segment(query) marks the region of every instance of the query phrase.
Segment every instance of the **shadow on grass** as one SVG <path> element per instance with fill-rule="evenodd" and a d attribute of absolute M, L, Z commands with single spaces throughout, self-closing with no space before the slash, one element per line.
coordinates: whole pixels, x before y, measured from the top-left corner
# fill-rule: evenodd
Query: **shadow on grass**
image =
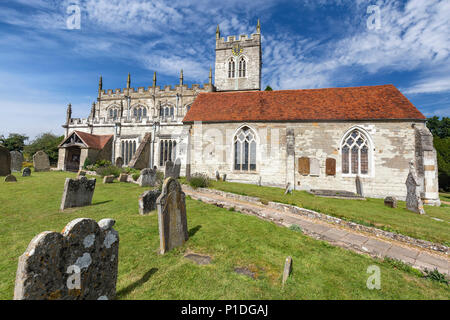
<path fill-rule="evenodd" d="M 196 227 L 190 229 L 188 232 L 189 237 L 193 237 L 197 231 L 201 228 L 201 225 L 197 225 Z"/>
<path fill-rule="evenodd" d="M 107 201 L 97 202 L 90 205 L 93 206 L 104 204 L 107 203 L 114 201 L 112 200 L 105 200 Z"/>
<path fill-rule="evenodd" d="M 117 297 L 120 297 L 128 295 L 130 293 L 137 288 L 141 286 L 149 280 L 152 275 L 158 271 L 158 269 L 156 268 L 152 268 L 144 274 L 142 278 L 138 280 L 126 287 L 117 292 Z"/>

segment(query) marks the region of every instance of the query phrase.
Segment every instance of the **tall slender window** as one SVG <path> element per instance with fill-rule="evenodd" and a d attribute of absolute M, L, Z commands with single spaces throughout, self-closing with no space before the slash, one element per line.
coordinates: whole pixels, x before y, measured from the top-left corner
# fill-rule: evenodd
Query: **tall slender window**
<path fill-rule="evenodd" d="M 244 57 L 241 57 L 239 61 L 239 77 L 246 77 L 246 59 L 245 61 Z"/>
<path fill-rule="evenodd" d="M 161 140 L 160 145 L 160 166 L 165 166 L 166 161 L 170 161 L 175 162 L 176 158 L 176 145 L 177 145 L 176 141 L 172 140 Z"/>
<path fill-rule="evenodd" d="M 342 174 L 369 174 L 369 142 L 366 136 L 359 130 L 355 129 L 348 134 L 345 138 L 343 142 L 342 149 Z"/>
<path fill-rule="evenodd" d="M 256 171 L 256 148 L 257 146 L 256 141 L 256 137 L 254 133 L 249 127 L 244 127 L 238 131 L 234 138 L 234 169 L 238 171 Z"/>
<path fill-rule="evenodd" d="M 228 78 L 234 78 L 235 76 L 235 62 L 234 58 L 230 58 L 228 64 Z"/>

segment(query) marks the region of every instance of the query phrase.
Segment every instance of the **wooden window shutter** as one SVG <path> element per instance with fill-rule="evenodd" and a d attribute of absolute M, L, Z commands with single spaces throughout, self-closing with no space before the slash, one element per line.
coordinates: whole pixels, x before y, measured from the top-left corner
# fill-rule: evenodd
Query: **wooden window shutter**
<path fill-rule="evenodd" d="M 310 173 L 310 159 L 307 157 L 302 157 L 298 159 L 298 172 L 302 175 L 309 175 Z"/>
<path fill-rule="evenodd" d="M 336 160 L 333 158 L 327 158 L 326 161 L 326 175 L 336 175 Z"/>

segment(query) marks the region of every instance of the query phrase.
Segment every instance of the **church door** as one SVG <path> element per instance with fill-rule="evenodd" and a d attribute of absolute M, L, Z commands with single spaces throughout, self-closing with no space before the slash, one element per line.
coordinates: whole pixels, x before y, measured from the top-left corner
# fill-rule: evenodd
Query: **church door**
<path fill-rule="evenodd" d="M 69 171 L 73 171 L 77 172 L 79 170 L 80 166 L 80 159 L 81 149 L 78 147 L 72 147 L 67 149 L 66 164 L 66 170 Z"/>

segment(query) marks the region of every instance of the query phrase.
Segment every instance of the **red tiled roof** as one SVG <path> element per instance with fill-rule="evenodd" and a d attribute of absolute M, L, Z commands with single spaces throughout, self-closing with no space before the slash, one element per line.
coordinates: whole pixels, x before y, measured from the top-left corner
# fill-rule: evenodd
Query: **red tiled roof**
<path fill-rule="evenodd" d="M 74 131 L 73 133 L 77 134 L 78 136 L 84 143 L 87 147 L 93 149 L 102 150 L 108 142 L 113 136 L 114 135 L 96 135 L 83 132 L 79 131 Z M 64 144 L 67 139 L 65 139 L 60 145 L 60 146 Z M 71 136 L 70 134 L 69 137 Z"/>
<path fill-rule="evenodd" d="M 422 113 L 393 85 L 382 85 L 378 86 L 371 86 L 339 88 L 268 91 L 233 92 L 222 92 L 200 93 L 182 122 L 192 122 L 196 121 L 211 122 L 271 121 L 357 120 L 390 120 L 401 119 L 422 120 L 426 119 Z"/>

